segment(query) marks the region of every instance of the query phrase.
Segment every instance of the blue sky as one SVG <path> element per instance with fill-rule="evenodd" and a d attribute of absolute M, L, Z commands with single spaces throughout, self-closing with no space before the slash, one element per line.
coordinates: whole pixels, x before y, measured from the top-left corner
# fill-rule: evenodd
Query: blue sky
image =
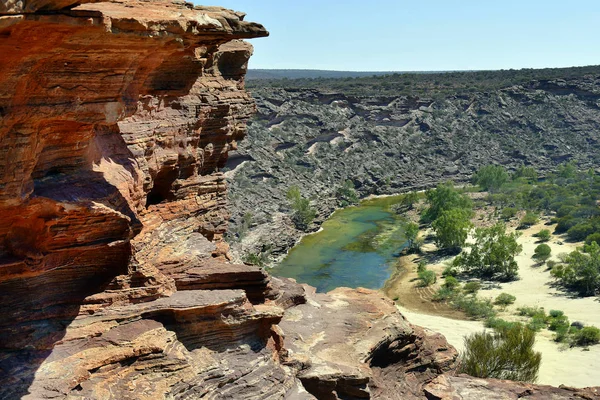
<path fill-rule="evenodd" d="M 197 4 L 218 5 L 247 13 L 246 20 L 262 23 L 270 31 L 271 37 L 251 40 L 256 49 L 249 68 L 283 68 L 376 71 L 454 70 L 559 67 L 600 64 L 600 0 L 519 0 L 428 0 L 377 0 L 367 1 L 349 0 L 343 1 L 319 0 L 212 0 L 212 4 L 195 0 Z"/>

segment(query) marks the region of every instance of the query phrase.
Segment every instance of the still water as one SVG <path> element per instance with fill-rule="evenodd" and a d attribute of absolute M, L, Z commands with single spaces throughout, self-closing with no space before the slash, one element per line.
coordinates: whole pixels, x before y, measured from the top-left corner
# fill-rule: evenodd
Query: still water
<path fill-rule="evenodd" d="M 406 244 L 404 233 L 405 219 L 393 212 L 389 207 L 400 202 L 402 195 L 364 200 L 360 205 L 338 210 L 324 223 L 320 232 L 306 236 L 294 247 L 280 264 L 269 271 L 272 275 L 294 278 L 300 283 L 306 283 L 317 288 L 318 292 L 325 292 L 338 287 L 364 287 L 374 289 L 380 289 L 393 272 L 395 261 Z"/>

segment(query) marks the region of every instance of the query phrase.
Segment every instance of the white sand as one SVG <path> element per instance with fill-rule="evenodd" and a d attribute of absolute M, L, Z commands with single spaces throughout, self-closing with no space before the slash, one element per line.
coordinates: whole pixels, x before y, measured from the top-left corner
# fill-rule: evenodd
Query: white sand
<path fill-rule="evenodd" d="M 538 243 L 532 235 L 542 229 L 554 230 L 554 226 L 546 226 L 539 224 L 524 231 L 519 241 L 523 246 L 523 251 L 516 259 L 519 265 L 520 280 L 513 282 L 500 284 L 498 288 L 479 291 L 479 296 L 493 298 L 504 291 L 517 297 L 515 304 L 499 314 L 499 317 L 507 319 L 519 319 L 514 316 L 517 307 L 526 306 L 543 306 L 547 312 L 552 309 L 561 310 L 569 317 L 570 321 L 579 321 L 585 324 L 600 327 L 600 303 L 597 297 L 577 298 L 549 285 L 554 281 L 545 266 L 537 267 L 531 258 Z M 553 333 L 544 329 L 537 335 L 535 349 L 542 353 L 542 363 L 540 369 L 538 383 L 556 386 L 562 384 L 575 387 L 600 386 L 600 345 L 591 346 L 589 349 L 571 348 L 555 343 L 552 339 Z M 482 322 L 457 320 L 436 316 L 414 313 L 399 306 L 401 311 L 411 323 L 429 328 L 445 335 L 448 341 L 460 351 L 463 347 L 463 337 L 471 333 L 485 330 Z M 560 253 L 572 252 L 578 246 L 570 243 L 557 244 L 564 239 L 554 236 L 547 244 L 552 248 L 552 260 Z"/>

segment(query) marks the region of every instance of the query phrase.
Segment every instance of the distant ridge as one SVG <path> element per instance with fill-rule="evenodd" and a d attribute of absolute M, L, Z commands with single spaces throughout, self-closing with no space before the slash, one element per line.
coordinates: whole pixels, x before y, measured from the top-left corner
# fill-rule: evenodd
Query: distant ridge
<path fill-rule="evenodd" d="M 395 74 L 416 73 L 434 73 L 427 71 L 342 71 L 324 70 L 302 69 L 249 69 L 246 77 L 251 80 L 254 79 L 287 79 L 316 78 L 353 78 L 379 76 Z M 441 71 L 435 71 L 439 73 Z"/>

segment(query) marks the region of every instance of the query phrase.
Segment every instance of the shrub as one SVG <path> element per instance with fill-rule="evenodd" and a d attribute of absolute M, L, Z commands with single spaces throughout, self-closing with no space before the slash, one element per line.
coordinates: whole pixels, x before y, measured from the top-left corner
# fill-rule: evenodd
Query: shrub
<path fill-rule="evenodd" d="M 407 249 L 411 252 L 419 252 L 421 243 L 417 238 L 419 231 L 419 225 L 415 223 L 411 222 L 406 225 L 404 231 L 407 242 Z"/>
<path fill-rule="evenodd" d="M 456 291 L 450 288 L 443 286 L 432 296 L 432 300 L 435 301 L 441 302 L 442 301 L 447 301 L 452 299 L 457 295 Z"/>
<path fill-rule="evenodd" d="M 545 318 L 546 314 L 544 308 L 540 307 L 532 307 L 527 306 L 523 307 L 520 307 L 517 309 L 518 315 L 522 316 L 526 316 L 531 318 L 537 315 L 543 315 Z"/>
<path fill-rule="evenodd" d="M 596 243 L 600 244 L 600 232 L 596 232 L 587 236 L 585 239 L 585 244 L 590 245 L 591 245 L 592 242 L 596 242 Z"/>
<path fill-rule="evenodd" d="M 596 327 L 592 326 L 584 327 L 573 334 L 573 344 L 579 346 L 586 346 L 600 343 L 600 330 Z"/>
<path fill-rule="evenodd" d="M 481 283 L 477 281 L 472 281 L 466 283 L 463 288 L 464 292 L 470 294 L 474 294 L 478 292 L 481 288 Z"/>
<path fill-rule="evenodd" d="M 567 235 L 570 240 L 577 241 L 582 241 L 586 239 L 591 234 L 595 233 L 595 229 L 592 224 L 585 222 L 587 223 L 580 223 L 572 227 L 567 230 Z"/>
<path fill-rule="evenodd" d="M 436 275 L 434 271 L 428 270 L 423 270 L 418 273 L 418 278 L 420 281 L 420 286 L 424 287 L 429 286 L 436 282 Z"/>
<path fill-rule="evenodd" d="M 534 237 L 537 237 L 540 241 L 545 242 L 549 241 L 551 237 L 551 234 L 549 230 L 547 229 L 543 229 L 534 235 Z"/>
<path fill-rule="evenodd" d="M 587 254 L 578 250 L 567 255 L 564 260 L 563 264 L 556 265 L 551 271 L 552 276 L 558 280 L 560 284 L 569 289 L 578 291 L 581 296 L 591 296 L 600 291 L 600 245 L 593 241 L 592 244 L 586 247 Z"/>
<path fill-rule="evenodd" d="M 521 323 L 515 322 L 510 322 L 503 319 L 494 317 L 489 317 L 485 322 L 485 327 L 500 331 L 500 330 L 504 330 L 509 329 L 516 325 Z"/>
<path fill-rule="evenodd" d="M 300 190 L 297 186 L 293 186 L 288 189 L 286 196 L 289 201 L 290 201 L 291 207 L 294 212 L 292 218 L 293 221 L 298 229 L 302 230 L 306 230 L 316 216 L 316 210 L 310 206 L 310 201 L 302 196 Z"/>
<path fill-rule="evenodd" d="M 493 308 L 492 300 L 486 299 L 479 299 L 475 296 L 456 296 L 452 302 L 452 306 L 462 311 L 469 317 L 473 319 L 483 319 L 493 317 L 496 313 Z"/>
<path fill-rule="evenodd" d="M 473 177 L 473 183 L 478 185 L 484 190 L 494 192 L 501 188 L 509 179 L 509 177 L 504 167 L 495 165 L 488 165 L 479 169 Z"/>
<path fill-rule="evenodd" d="M 452 290 L 456 289 L 459 285 L 460 285 L 458 281 L 454 276 L 449 275 L 445 277 L 445 281 L 443 286 Z"/>
<path fill-rule="evenodd" d="M 450 265 L 446 266 L 442 273 L 442 276 L 445 277 L 450 276 L 455 277 L 458 275 L 458 271 L 457 270 L 454 266 Z"/>
<path fill-rule="evenodd" d="M 426 270 L 427 263 L 424 259 L 420 259 L 417 265 L 417 272 L 422 272 Z"/>
<path fill-rule="evenodd" d="M 509 220 L 515 217 L 517 213 L 518 210 L 516 208 L 510 207 L 505 207 L 507 208 L 503 208 L 501 212 L 501 218 L 505 220 Z"/>
<path fill-rule="evenodd" d="M 532 258 L 542 263 L 546 261 L 550 257 L 551 253 L 551 247 L 546 244 L 540 244 L 535 248 L 533 257 Z"/>
<path fill-rule="evenodd" d="M 482 378 L 493 378 L 529 382 L 535 382 L 541 361 L 541 353 L 532 351 L 535 341 L 535 333 L 520 324 L 515 324 L 514 326 L 493 333 L 485 332 L 473 334 L 465 338 L 465 351 L 461 355 L 460 372 Z"/>
<path fill-rule="evenodd" d="M 529 227 L 536 224 L 538 221 L 538 217 L 535 213 L 527 212 L 525 216 L 521 219 L 519 227 L 521 229 Z"/>
<path fill-rule="evenodd" d="M 498 295 L 494 301 L 494 304 L 497 305 L 505 307 L 512 304 L 516 301 L 516 297 L 510 294 L 506 293 L 500 293 L 502 294 Z"/>
<path fill-rule="evenodd" d="M 552 318 L 559 318 L 564 316 L 564 312 L 559 310 L 550 310 L 549 312 L 549 316 Z"/>
<path fill-rule="evenodd" d="M 359 199 L 358 194 L 355 189 L 355 185 L 354 185 L 353 181 L 348 179 L 338 188 L 336 192 L 336 196 L 338 200 L 338 204 L 342 207 L 344 207 L 358 203 Z"/>

